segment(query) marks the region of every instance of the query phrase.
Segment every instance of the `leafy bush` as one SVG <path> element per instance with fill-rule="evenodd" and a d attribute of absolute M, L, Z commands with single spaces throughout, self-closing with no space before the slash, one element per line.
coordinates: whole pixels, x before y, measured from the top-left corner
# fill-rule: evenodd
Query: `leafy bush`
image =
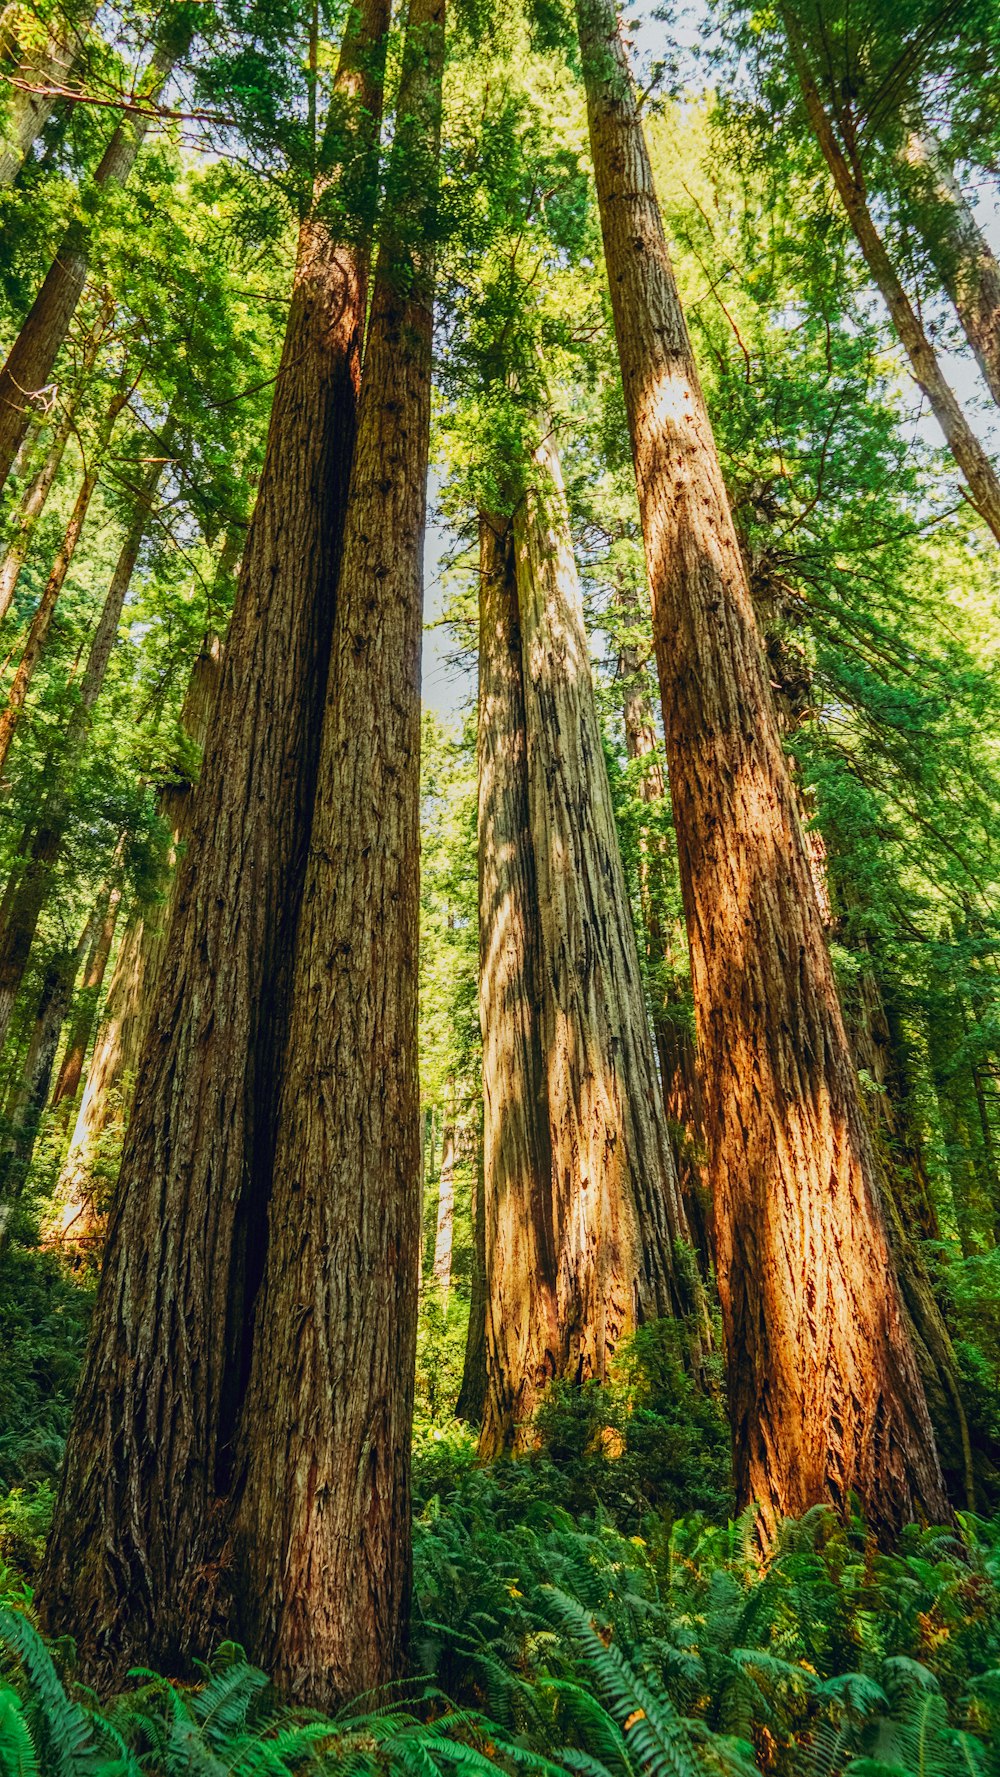
<path fill-rule="evenodd" d="M 60 1467 L 93 1296 L 93 1283 L 76 1280 L 53 1254 L 10 1244 L 0 1263 L 0 1490 L 56 1480 Z"/>

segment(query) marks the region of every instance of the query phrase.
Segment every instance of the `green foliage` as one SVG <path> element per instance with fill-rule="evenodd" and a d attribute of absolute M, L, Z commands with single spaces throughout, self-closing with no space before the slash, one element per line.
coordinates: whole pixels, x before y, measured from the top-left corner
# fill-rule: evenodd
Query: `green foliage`
<path fill-rule="evenodd" d="M 58 1476 L 92 1299 L 92 1285 L 75 1280 L 53 1256 L 9 1243 L 0 1260 L 0 1488 L 4 1490 L 53 1482 Z M 0 1535 L 0 1555 L 6 1553 L 6 1535 L 30 1536 L 27 1492 L 12 1521 L 5 1506 Z"/>

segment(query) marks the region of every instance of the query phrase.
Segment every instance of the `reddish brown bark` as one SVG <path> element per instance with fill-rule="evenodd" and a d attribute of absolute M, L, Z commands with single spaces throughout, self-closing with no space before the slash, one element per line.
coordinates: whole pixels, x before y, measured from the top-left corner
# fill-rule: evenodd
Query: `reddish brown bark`
<path fill-rule="evenodd" d="M 425 226 L 436 188 L 444 46 L 444 0 L 410 0 L 383 233 L 376 276 L 345 534 L 309 863 L 298 938 L 293 1007 L 274 1168 L 267 1260 L 242 1435 L 248 1464 L 237 1535 L 241 1637 L 287 1692 L 325 1708 L 399 1677 L 405 1653 L 410 1585 L 410 1459 L 419 1240 L 420 1111 L 417 1063 L 420 681 L 424 539 L 430 415 L 433 277 Z"/>
<path fill-rule="evenodd" d="M 89 224 L 77 218 L 69 226 L 39 291 L 0 372 L 0 492 L 4 487 L 35 412 L 35 402 L 47 389 L 59 350 L 65 340 L 86 281 L 89 257 Z M 99 189 L 126 183 L 150 123 L 148 117 L 131 113 L 118 125 L 95 172 L 92 184 Z M 185 32 L 182 39 L 170 35 L 155 50 L 140 89 L 146 97 L 154 98 L 168 78 L 175 62 L 185 49 L 191 32 Z"/>
<path fill-rule="evenodd" d="M 681 1263 L 689 1236 L 666 1128 L 602 745 L 579 588 L 558 458 L 550 438 L 534 451 L 529 482 L 513 520 L 526 747 L 529 856 L 517 868 L 535 879 L 533 901 L 525 897 L 524 910 L 538 937 L 517 939 L 523 956 L 532 955 L 533 994 L 548 1132 L 549 1170 L 537 1179 L 520 1170 L 518 1193 L 503 1178 L 508 1100 L 515 1118 L 530 1114 L 536 1065 L 528 1053 L 528 1080 L 518 1074 L 508 1031 L 493 1029 L 504 995 L 489 970 L 518 959 L 487 956 L 483 983 L 484 1071 L 493 1077 L 486 1098 L 486 1168 L 489 1388 L 482 1443 L 483 1451 L 532 1441 L 532 1418 L 549 1380 L 606 1380 L 617 1345 L 642 1319 L 702 1309 L 693 1263 Z M 494 879 L 505 868 L 487 854 L 482 869 Z M 485 945 L 501 940 L 501 930 L 486 925 Z M 487 842 L 496 816 L 487 811 L 484 827 Z"/>
<path fill-rule="evenodd" d="M 744 571 L 667 249 L 618 22 L 609 0 L 578 0 L 578 17 L 602 229 L 640 502 L 697 1014 L 739 1496 L 759 1501 L 766 1536 L 783 1517 L 827 1500 L 846 1510 L 849 1491 L 856 1491 L 877 1533 L 889 1535 L 916 1513 L 945 1520 L 949 1511 L 927 1410 L 886 1241 L 874 1166 Z"/>
<path fill-rule="evenodd" d="M 343 247 L 314 210 L 301 227 L 295 280 L 256 510 L 251 525 L 154 1014 L 144 1043 L 137 1091 L 110 1223 L 92 1343 L 80 1391 L 46 1569 L 49 1620 L 71 1628 L 89 1673 L 121 1674 L 136 1657 L 175 1667 L 213 1646 L 225 1607 L 217 1558 L 233 1464 L 232 1438 L 248 1372 L 252 1305 L 263 1261 L 277 1106 L 290 1003 L 291 965 L 307 855 L 347 484 L 352 457 L 367 267 L 363 229 L 356 247 Z M 356 120 L 357 152 L 366 157 L 377 138 L 386 4 L 368 0 L 344 44 L 337 81 L 337 122 Z M 316 186 L 319 203 L 333 169 Z"/>

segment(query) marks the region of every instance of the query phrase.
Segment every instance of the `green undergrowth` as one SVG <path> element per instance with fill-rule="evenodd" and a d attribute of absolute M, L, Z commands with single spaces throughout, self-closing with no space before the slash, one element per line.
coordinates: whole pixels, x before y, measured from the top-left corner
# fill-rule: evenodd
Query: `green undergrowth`
<path fill-rule="evenodd" d="M 333 1719 L 285 1708 L 267 1679 L 230 1644 L 183 1684 L 141 1670 L 115 1699 L 98 1699 L 78 1682 L 71 1643 L 45 1641 L 36 1628 L 36 1587 L 88 1308 L 88 1292 L 38 1253 L 7 1260 L 0 1320 L 6 1361 L 0 1379 L 0 1777 L 297 1777 L 302 1774 L 560 1772 L 586 1777 L 899 1777 L 1000 1777 L 1000 1522 L 965 1518 L 957 1531 L 910 1528 L 892 1553 L 879 1551 L 858 1517 L 845 1524 L 823 1509 L 785 1526 L 768 1563 L 760 1562 L 750 1516 L 733 1521 L 725 1425 L 718 1404 L 692 1390 L 670 1330 L 647 1328 L 624 1356 L 611 1387 L 553 1390 L 531 1455 L 479 1466 L 471 1433 L 427 1407 L 418 1422 L 414 1483 L 414 1584 L 410 1676 L 388 1698 L 363 1698 Z"/>
<path fill-rule="evenodd" d="M 0 1774 L 4 1777 L 123 1777 L 144 1772 L 176 1777 L 256 1777 L 260 1774 L 480 1771 L 570 1772 L 582 1777 L 682 1777 L 773 1772 L 778 1777 L 943 1777 L 1000 1773 L 1000 1523 L 965 1519 L 960 1532 L 910 1529 L 892 1554 L 878 1551 L 860 1518 L 843 1524 L 825 1509 L 786 1525 L 766 1567 L 757 1555 L 751 1519 L 713 1523 L 705 1514 L 650 1514 L 639 1533 L 625 1533 L 603 1505 L 577 1517 L 543 1490 L 544 1464 L 477 1466 L 470 1438 L 456 1429 L 418 1464 L 411 1678 L 394 1694 L 327 1719 L 283 1708 L 265 1677 L 227 1645 L 193 1683 L 179 1684 L 140 1671 L 122 1696 L 101 1703 L 75 1682 L 69 1644 L 45 1644 L 34 1626 L 31 1586 L 8 1565 L 0 1621 Z"/>

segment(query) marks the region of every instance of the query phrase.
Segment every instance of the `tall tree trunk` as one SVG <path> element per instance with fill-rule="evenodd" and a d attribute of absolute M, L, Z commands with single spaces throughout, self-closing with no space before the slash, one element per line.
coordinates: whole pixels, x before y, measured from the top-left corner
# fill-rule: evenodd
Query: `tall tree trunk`
<path fill-rule="evenodd" d="M 549 1168 L 529 1197 L 498 1199 L 487 1134 L 487 1271 L 490 1281 L 490 1387 L 483 1433 L 483 1451 L 531 1441 L 533 1414 L 550 1379 L 606 1379 L 617 1344 L 643 1319 L 698 1310 L 707 1327 L 693 1255 L 685 1266 L 679 1253 L 691 1243 L 669 1144 L 602 746 L 582 608 L 558 457 L 549 439 L 534 452 L 528 486 L 515 511 L 513 526 L 526 741 L 527 803 L 535 897 L 527 915 L 538 924 L 532 970 L 548 1132 Z M 531 1103 L 534 1066 L 526 1084 L 516 1075 L 497 1082 L 501 1118 L 505 1095 Z M 516 1223 L 537 1220 L 537 1252 L 532 1255 Z"/>
<path fill-rule="evenodd" d="M 853 1489 L 878 1534 L 890 1535 L 917 1512 L 942 1521 L 950 1515 L 927 1408 L 890 1259 L 871 1150 L 743 566 L 663 233 L 625 51 L 611 0 L 578 0 L 578 22 L 603 236 L 642 518 L 704 1079 L 704 1100 L 739 1498 L 759 1501 L 764 1535 L 821 1500 L 845 1510 Z"/>
<path fill-rule="evenodd" d="M 91 642 L 74 709 L 47 785 L 40 816 L 21 853 L 27 857 L 23 867 L 16 864 L 5 895 L 3 919 L 0 925 L 0 1043 L 3 1042 L 28 960 L 56 861 L 60 853 L 70 814 L 69 792 L 81 749 L 85 746 L 90 714 L 101 692 L 128 589 L 148 522 L 153 497 L 163 465 L 154 463 L 137 500 L 132 523 L 124 541 Z"/>
<path fill-rule="evenodd" d="M 702 1159 L 704 1139 L 696 1048 L 686 997 L 678 986 L 679 950 L 687 962 L 687 938 L 681 922 L 669 917 L 664 905 L 668 859 L 663 841 L 645 834 L 641 837 L 640 888 L 648 956 L 652 977 L 652 1018 L 664 1104 L 687 1222 L 704 1275 L 710 1266 L 709 1209 Z M 657 750 L 644 663 L 633 645 L 621 649 L 619 665 L 624 678 L 623 719 L 628 757 L 642 766 L 637 790 L 642 801 L 651 808 L 666 799 L 666 785 Z M 635 613 L 632 604 L 618 600 L 626 615 Z"/>
<path fill-rule="evenodd" d="M 65 1099 L 73 1097 L 78 1087 L 90 1038 L 96 1017 L 97 1007 L 112 947 L 122 895 L 121 883 L 115 883 L 110 888 L 102 916 L 85 962 L 80 995 L 70 1023 L 66 1046 L 52 1093 L 51 1105 L 54 1109 Z"/>
<path fill-rule="evenodd" d="M 110 1150 L 117 1152 L 128 1118 L 130 1095 L 166 949 L 178 885 L 177 858 L 187 844 L 193 817 L 194 783 L 184 778 L 163 787 L 158 798 L 157 813 L 171 833 L 172 843 L 167 862 L 169 888 L 160 905 L 138 909 L 126 927 L 109 991 L 104 1017 L 97 1036 L 74 1132 L 54 1195 L 48 1238 L 79 1257 L 96 1257 L 102 1248 L 108 1195 L 106 1171 Z M 217 637 L 207 636 L 196 659 L 182 713 L 182 728 L 201 751 L 204 747 L 221 671 L 221 649 Z"/>
<path fill-rule="evenodd" d="M 480 941 L 480 1016 L 483 1044 L 483 1267 L 485 1282 L 486 1393 L 482 1406 L 482 1451 L 489 1456 L 508 1443 L 527 1442 L 537 1395 L 555 1370 L 560 1337 L 554 1279 L 557 1267 L 556 1232 L 552 1224 L 552 1159 L 540 1014 L 543 973 L 536 870 L 530 822 L 523 665 L 512 525 L 508 519 L 480 514 L 480 580 L 478 769 L 479 785 L 478 826 Z"/>
<path fill-rule="evenodd" d="M 1000 542 L 1000 480 L 948 383 L 918 315 L 904 289 L 870 212 L 861 164 L 848 133 L 847 152 L 841 147 L 815 80 L 802 30 L 790 6 L 782 3 L 780 12 L 809 121 L 831 174 L 844 209 L 867 266 L 884 301 L 909 362 L 913 377 L 926 397 L 956 463 L 967 483 L 971 502 Z"/>
<path fill-rule="evenodd" d="M 239 1617 L 249 1650 L 290 1694 L 324 1708 L 398 1678 L 404 1661 L 410 1594 L 410 1469 L 419 1232 L 420 1111 L 417 1054 L 420 684 L 424 546 L 431 390 L 433 267 L 425 236 L 437 183 L 444 42 L 444 0 L 410 0 L 345 534 L 312 837 L 297 948 L 293 1005 L 274 1168 L 267 1260 L 242 1437 L 248 1469 L 238 1520 Z"/>
<path fill-rule="evenodd" d="M 143 1045 L 138 1086 L 110 1223 L 92 1341 L 82 1381 L 46 1566 L 48 1619 L 71 1629 L 90 1674 L 115 1677 L 137 1658 L 177 1667 L 214 1645 L 227 1604 L 215 1595 L 223 1574 L 215 1559 L 232 1474 L 234 1425 L 246 1387 L 254 1297 L 262 1269 L 277 1111 L 290 1004 L 294 944 L 307 856 L 347 487 L 352 457 L 367 274 L 365 239 L 347 248 L 332 236 L 318 207 L 335 174 L 327 165 L 316 185 L 316 207 L 301 225 L 295 279 L 256 509 L 248 535 L 220 684 L 154 1012 Z M 388 15 L 386 0 L 366 0 L 342 48 L 331 120 L 333 145 L 354 119 L 358 153 L 370 163 L 381 115 L 381 60 Z"/>
<path fill-rule="evenodd" d="M 35 399 L 47 388 L 58 353 L 65 339 L 85 285 L 89 261 L 90 225 L 79 217 L 70 223 L 43 283 L 0 372 L 0 492 L 4 487 L 33 415 Z M 97 189 L 125 185 L 149 126 L 149 118 L 131 113 L 116 127 L 92 180 Z M 145 98 L 154 100 L 168 78 L 177 59 L 185 52 L 191 33 L 186 29 L 181 37 L 169 30 L 152 57 L 140 90 Z"/>
<path fill-rule="evenodd" d="M 913 218 L 995 401 L 1000 405 L 1000 265 L 977 221 L 971 205 L 960 187 L 938 141 L 929 129 L 912 130 L 906 143 L 906 160 L 918 177 L 922 202 Z"/>
<path fill-rule="evenodd" d="M 46 456 L 25 493 L 13 523 L 12 534 L 0 567 L 0 622 L 5 617 L 11 605 L 21 571 L 27 558 L 33 535 L 62 462 L 66 446 L 74 430 L 76 409 L 115 307 L 109 299 L 102 307 L 88 338 L 83 355 L 77 387 L 66 400 L 62 417 L 53 432 Z"/>
<path fill-rule="evenodd" d="M 54 18 L 44 45 L 25 54 L 17 63 L 16 78 L 25 84 L 8 88 L 8 109 L 3 126 L 3 140 L 0 144 L 0 188 L 10 187 L 30 149 L 43 129 L 58 99 L 45 88 L 66 84 L 80 55 L 93 8 L 85 6 L 80 17 L 70 23 L 61 12 Z"/>

